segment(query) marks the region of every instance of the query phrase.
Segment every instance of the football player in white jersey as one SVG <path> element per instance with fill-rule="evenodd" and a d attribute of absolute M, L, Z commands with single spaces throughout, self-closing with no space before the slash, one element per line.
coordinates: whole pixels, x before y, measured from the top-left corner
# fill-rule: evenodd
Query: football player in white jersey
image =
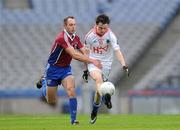
<path fill-rule="evenodd" d="M 103 100 L 108 109 L 112 109 L 111 99 L 111 95 L 108 94 L 102 95 L 99 91 L 100 86 L 103 82 L 108 80 L 108 78 L 113 60 L 113 53 L 114 51 L 117 57 L 117 58 L 123 67 L 123 70 L 129 75 L 128 67 L 125 62 L 124 57 L 117 42 L 117 39 L 113 32 L 109 29 L 110 20 L 108 16 L 104 14 L 100 14 L 96 19 L 96 25 L 89 31 L 85 37 L 85 43 L 87 48 L 89 52 L 89 57 L 91 58 L 100 60 L 102 65 L 102 69 L 97 68 L 97 67 L 92 64 L 87 64 L 83 76 L 82 75 L 83 79 L 87 82 L 89 74 L 95 82 L 96 84 L 96 91 L 94 97 L 93 105 L 93 109 L 91 115 L 91 119 L 90 124 L 94 124 L 97 118 L 97 113 L 101 103 L 101 99 Z"/>

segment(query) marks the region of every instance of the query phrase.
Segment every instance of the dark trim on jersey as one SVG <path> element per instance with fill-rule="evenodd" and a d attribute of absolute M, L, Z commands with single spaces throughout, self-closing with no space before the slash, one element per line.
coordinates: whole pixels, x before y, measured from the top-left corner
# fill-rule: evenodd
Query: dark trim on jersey
<path fill-rule="evenodd" d="M 64 49 L 65 48 L 59 47 L 61 46 L 56 46 L 52 53 L 51 53 L 49 58 L 48 63 L 52 65 L 55 65 L 59 59 Z"/>
<path fill-rule="evenodd" d="M 55 65 L 58 61 L 64 49 L 65 48 L 61 48 L 61 49 L 57 58 L 57 59 L 53 65 Z"/>

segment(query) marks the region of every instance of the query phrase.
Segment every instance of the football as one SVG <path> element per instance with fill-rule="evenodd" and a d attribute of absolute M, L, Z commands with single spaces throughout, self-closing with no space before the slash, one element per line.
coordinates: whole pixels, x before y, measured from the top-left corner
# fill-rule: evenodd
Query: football
<path fill-rule="evenodd" d="M 105 82 L 103 83 L 102 83 L 99 90 L 102 95 L 109 94 L 112 96 L 113 95 L 115 91 L 115 87 L 113 83 L 109 82 Z"/>

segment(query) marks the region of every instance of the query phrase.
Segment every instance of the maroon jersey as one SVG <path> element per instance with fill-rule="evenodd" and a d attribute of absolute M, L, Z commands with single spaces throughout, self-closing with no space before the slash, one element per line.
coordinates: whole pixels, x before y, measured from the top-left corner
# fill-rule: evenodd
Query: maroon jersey
<path fill-rule="evenodd" d="M 80 41 L 79 37 L 78 36 L 74 34 L 73 37 L 69 36 L 69 35 L 66 31 L 65 29 L 64 31 L 60 32 L 57 36 L 52 46 L 51 52 L 48 60 L 48 63 L 51 65 L 61 66 L 62 67 L 70 65 L 72 58 L 65 50 L 67 47 L 71 46 L 75 49 L 79 49 L 83 47 L 83 45 Z"/>

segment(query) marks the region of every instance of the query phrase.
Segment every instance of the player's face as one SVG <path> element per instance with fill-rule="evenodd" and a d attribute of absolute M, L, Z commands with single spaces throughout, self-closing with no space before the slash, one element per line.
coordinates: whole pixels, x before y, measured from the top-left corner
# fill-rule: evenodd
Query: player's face
<path fill-rule="evenodd" d="M 107 24 L 98 23 L 96 26 L 96 33 L 101 36 L 102 36 L 107 32 L 109 25 Z"/>
<path fill-rule="evenodd" d="M 75 33 L 76 29 L 76 23 L 75 19 L 69 18 L 67 21 L 67 22 L 65 26 L 66 31 L 70 34 L 71 34 Z"/>

